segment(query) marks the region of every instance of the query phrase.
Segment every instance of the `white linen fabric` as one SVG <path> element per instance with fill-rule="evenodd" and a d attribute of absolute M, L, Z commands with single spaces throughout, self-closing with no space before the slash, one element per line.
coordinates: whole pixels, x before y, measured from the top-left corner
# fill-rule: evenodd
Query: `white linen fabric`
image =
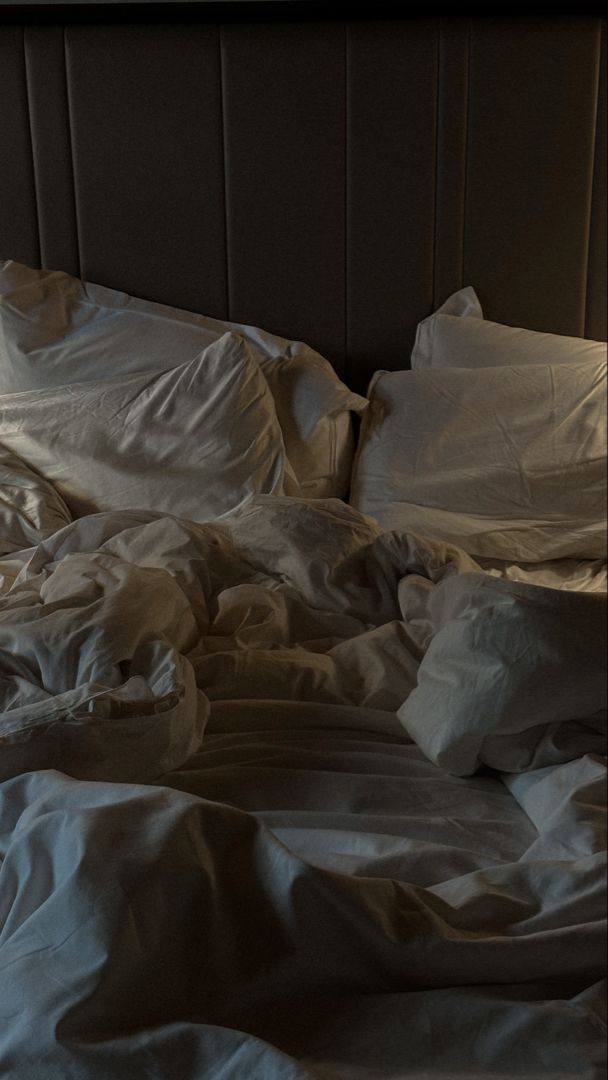
<path fill-rule="evenodd" d="M 469 574 L 443 581 L 433 592 L 428 604 L 430 642 L 418 672 L 417 685 L 398 712 L 401 722 L 429 759 L 455 775 L 471 775 L 483 764 L 516 773 L 561 763 L 588 752 L 605 753 L 608 686 L 606 674 L 607 634 L 605 597 L 556 590 Z M 586 672 L 583 683 L 572 677 L 572 668 Z"/>
<path fill-rule="evenodd" d="M 606 772 L 593 731 L 557 763 L 515 774 L 499 771 L 511 761 L 513 725 L 494 749 L 494 768 L 465 779 L 441 771 L 407 735 L 395 714 L 412 692 L 450 611 L 457 618 L 481 593 L 479 566 L 456 548 L 381 529 L 342 502 L 260 496 L 220 522 L 197 524 L 149 512 L 100 513 L 71 523 L 35 547 L 10 556 L 0 607 L 1 718 L 0 855 L 0 1073 L 11 1080 L 40 1075 L 90 1080 L 134 1080 L 142 1076 L 270 1080 L 468 1076 L 597 1079 L 604 1051 L 601 982 L 605 975 L 603 817 Z M 486 579 L 501 599 L 483 632 L 509 644 L 516 623 L 519 654 L 534 646 L 539 663 L 570 670 L 569 705 L 585 713 L 589 682 L 597 679 L 596 649 L 571 651 L 571 642 L 595 624 L 598 596 L 551 595 L 552 613 L 571 631 L 556 642 L 537 632 L 536 607 L 521 603 L 522 585 Z M 178 723 L 166 725 L 159 739 L 150 737 L 150 717 L 180 683 L 192 696 Z M 524 692 L 515 739 L 538 723 Z M 463 680 L 474 699 L 479 658 L 467 654 Z M 545 688 L 559 709 L 562 684 Z M 141 706 L 141 744 L 137 739 L 137 701 Z"/>
<path fill-rule="evenodd" d="M 411 356 L 411 367 L 415 370 L 430 368 L 481 368 L 491 366 L 530 364 L 568 364 L 586 361 L 607 362 L 607 343 L 576 337 L 547 333 L 500 324 L 484 319 L 482 309 L 474 289 L 469 286 L 455 293 L 433 314 L 419 323 Z"/>
<path fill-rule="evenodd" d="M 237 333 L 250 343 L 252 356 L 260 366 L 273 395 L 289 461 L 303 492 L 310 497 L 343 497 L 347 494 L 354 451 L 351 411 L 359 412 L 366 407 L 366 399 L 352 393 L 336 375 L 330 363 L 304 343 L 291 341 L 252 326 L 218 320 L 131 296 L 96 284 L 86 283 L 63 272 L 35 270 L 13 261 L 0 263 L 0 394 L 54 388 L 75 382 L 98 381 L 104 371 L 109 379 L 128 374 L 166 370 L 191 361 L 226 332 Z"/>
<path fill-rule="evenodd" d="M 600 559 L 590 560 L 560 559 L 529 563 L 517 563 L 507 560 L 487 559 L 478 556 L 477 561 L 485 573 L 494 577 L 544 586 L 565 591 L 606 593 L 608 589 L 608 566 L 605 560 Z"/>
<path fill-rule="evenodd" d="M 70 522 L 72 518 L 67 506 L 52 486 L 8 449 L 0 444 L 0 555 L 25 548 L 37 543 Z"/>
<path fill-rule="evenodd" d="M 125 508 L 152 508 L 198 520 L 218 517 L 236 507 L 256 492 L 279 493 L 297 490 L 290 472 L 272 397 L 246 342 L 235 334 L 226 334 L 188 363 L 164 372 L 129 375 L 100 382 L 75 383 L 50 389 L 0 396 L 0 442 L 32 464 L 53 485 L 76 517 L 102 510 Z"/>
<path fill-rule="evenodd" d="M 376 373 L 369 389 L 371 405 L 364 417 L 354 469 L 351 503 L 374 517 L 386 528 L 405 529 L 460 545 L 474 556 L 525 563 L 558 559 L 606 559 L 606 366 L 598 362 L 581 362 L 569 365 L 527 365 L 470 371 L 463 369 Z"/>

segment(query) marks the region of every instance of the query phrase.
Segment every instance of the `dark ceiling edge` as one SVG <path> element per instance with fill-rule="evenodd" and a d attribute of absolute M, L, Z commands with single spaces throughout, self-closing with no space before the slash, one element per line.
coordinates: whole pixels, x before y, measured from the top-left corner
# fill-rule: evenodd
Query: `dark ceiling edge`
<path fill-rule="evenodd" d="M 47 24 L 104 23 L 213 22 L 231 23 L 236 22 L 353 21 L 366 20 L 480 16 L 479 4 L 460 3 L 455 13 L 455 5 L 447 2 L 428 2 L 419 8 L 385 0 L 378 0 L 374 3 L 355 5 L 317 0 L 234 0 L 228 3 L 216 0 L 206 2 L 111 3 L 66 4 L 56 3 L 22 4 L 0 4 L 0 23 L 22 24 L 26 23 Z M 527 16 L 547 18 L 601 16 L 605 11 L 605 4 L 592 0 L 553 2 L 504 3 L 498 0 L 486 17 Z"/>

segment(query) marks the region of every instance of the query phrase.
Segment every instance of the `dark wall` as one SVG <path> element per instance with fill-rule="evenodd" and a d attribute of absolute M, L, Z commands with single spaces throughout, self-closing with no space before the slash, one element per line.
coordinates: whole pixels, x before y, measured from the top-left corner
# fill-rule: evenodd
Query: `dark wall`
<path fill-rule="evenodd" d="M 606 284 L 605 265 L 605 79 L 600 77 L 601 23 L 595 18 L 432 20 L 213 22 L 0 26 L 0 63 L 4 89 L 0 109 L 0 256 L 69 272 L 152 299 L 259 326 L 310 342 L 359 383 L 374 369 L 406 366 L 416 323 L 463 283 L 476 286 L 488 318 L 560 333 L 605 337 Z"/>

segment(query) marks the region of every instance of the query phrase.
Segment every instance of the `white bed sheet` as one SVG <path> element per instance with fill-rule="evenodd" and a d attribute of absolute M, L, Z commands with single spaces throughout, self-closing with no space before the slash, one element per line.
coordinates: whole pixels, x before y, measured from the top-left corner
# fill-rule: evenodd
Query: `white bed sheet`
<path fill-rule="evenodd" d="M 605 974 L 605 765 L 598 753 L 581 752 L 561 762 L 515 774 L 486 769 L 471 778 L 453 776 L 429 762 L 395 716 L 415 685 L 429 637 L 428 599 L 457 576 L 478 580 L 478 565 L 456 549 L 381 530 L 343 503 L 261 497 L 222 524 L 196 525 L 156 514 L 105 513 L 76 521 L 38 546 L 6 559 L 0 622 L 3 776 L 0 785 L 0 1074 L 11 1078 L 166 1078 L 240 1080 L 503 1077 L 596 1079 L 603 1062 L 602 980 Z M 155 741 L 136 738 L 157 705 L 158 731 L 175 752 L 174 767 L 166 772 Z M 172 658 L 173 684 L 167 709 L 153 688 Z"/>

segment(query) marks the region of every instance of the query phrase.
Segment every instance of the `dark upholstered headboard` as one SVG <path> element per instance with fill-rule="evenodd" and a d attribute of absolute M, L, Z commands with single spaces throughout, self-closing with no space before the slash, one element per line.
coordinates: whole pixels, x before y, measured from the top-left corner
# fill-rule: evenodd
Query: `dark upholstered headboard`
<path fill-rule="evenodd" d="M 599 17 L 329 20 L 283 19 L 280 4 L 272 21 L 223 22 L 221 5 L 212 4 L 200 20 L 112 23 L 112 7 L 97 16 L 104 22 L 11 21 L 0 25 L 0 257 L 69 272 L 138 295 L 305 340 L 326 355 L 351 385 L 361 388 L 375 369 L 407 366 L 416 323 L 463 283 L 475 286 L 488 319 L 598 339 L 606 336 L 606 195 L 605 44 Z"/>

